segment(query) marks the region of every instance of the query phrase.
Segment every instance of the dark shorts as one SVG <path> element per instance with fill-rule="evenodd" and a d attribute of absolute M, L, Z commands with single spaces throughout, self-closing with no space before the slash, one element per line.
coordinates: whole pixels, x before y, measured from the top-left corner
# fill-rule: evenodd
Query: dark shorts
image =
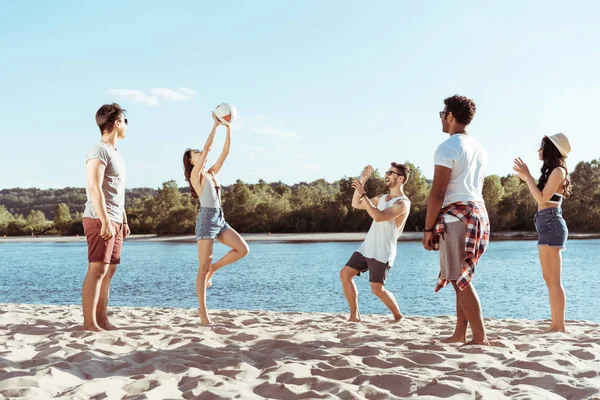
<path fill-rule="evenodd" d="M 82 222 L 88 246 L 88 262 L 102 262 L 106 264 L 119 264 L 120 262 L 123 240 L 123 224 L 114 221 L 110 221 L 115 234 L 110 240 L 106 241 L 100 236 L 102 224 L 100 219 L 90 218 L 82 218 Z"/>
<path fill-rule="evenodd" d="M 221 233 L 231 227 L 228 224 L 225 220 L 222 208 L 217 208 L 201 207 L 200 211 L 197 217 L 195 232 L 196 240 L 212 239 L 214 240 Z"/>
<path fill-rule="evenodd" d="M 366 258 L 359 252 L 354 252 L 346 264 L 349 267 L 358 271 L 357 277 L 364 272 L 369 271 L 369 282 L 385 284 L 388 274 L 388 272 L 391 267 L 388 263 L 383 263 L 377 260 L 370 258 Z"/>
<path fill-rule="evenodd" d="M 538 233 L 538 245 L 553 247 L 562 249 L 566 249 L 566 243 L 568 235 L 568 229 L 565 221 L 562 216 L 562 211 L 560 207 L 549 208 L 539 211 L 535 214 L 534 221 L 537 233 Z"/>

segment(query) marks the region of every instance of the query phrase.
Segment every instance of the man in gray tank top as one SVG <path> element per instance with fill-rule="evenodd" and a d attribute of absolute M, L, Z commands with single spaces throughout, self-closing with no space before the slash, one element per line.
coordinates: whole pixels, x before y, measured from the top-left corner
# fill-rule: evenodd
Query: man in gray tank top
<path fill-rule="evenodd" d="M 372 292 L 384 303 L 393 314 L 394 322 L 401 321 L 402 315 L 394 296 L 391 292 L 385 289 L 385 281 L 396 256 L 397 240 L 403 229 L 410 211 L 410 200 L 404 195 L 403 188 L 410 176 L 410 169 L 405 164 L 392 163 L 385 176 L 385 183 L 390 194 L 367 198 L 364 185 L 371 175 L 372 167 L 367 165 L 359 178 L 353 182 L 352 186 L 355 190 L 352 201 L 353 208 L 366 210 L 373 221 L 364 241 L 358 250 L 354 252 L 340 273 L 344 293 L 350 308 L 349 322 L 361 322 L 358 306 L 358 293 L 353 278 L 364 272 L 369 272 L 369 279 Z"/>
<path fill-rule="evenodd" d="M 88 246 L 88 271 L 82 286 L 82 302 L 85 330 L 96 331 L 115 329 L 108 321 L 106 314 L 111 280 L 120 261 L 123 239 L 130 234 L 124 207 L 126 175 L 125 164 L 116 146 L 118 141 L 125 138 L 128 120 L 124 117 L 125 111 L 117 103 L 103 105 L 96 113 L 96 121 L 101 133 L 101 141 L 92 146 L 86 156 L 86 169 L 87 181 L 86 190 L 87 200 L 82 221 Z"/>

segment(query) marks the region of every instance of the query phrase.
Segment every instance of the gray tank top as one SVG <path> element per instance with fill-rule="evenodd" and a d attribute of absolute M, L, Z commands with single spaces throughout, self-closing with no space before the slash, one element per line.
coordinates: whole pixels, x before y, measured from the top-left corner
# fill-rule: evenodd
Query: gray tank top
<path fill-rule="evenodd" d="M 207 181 L 199 198 L 201 207 L 217 208 L 221 208 L 220 199 L 220 193 L 221 189 L 220 186 L 215 186 L 213 178 L 207 176 Z"/>

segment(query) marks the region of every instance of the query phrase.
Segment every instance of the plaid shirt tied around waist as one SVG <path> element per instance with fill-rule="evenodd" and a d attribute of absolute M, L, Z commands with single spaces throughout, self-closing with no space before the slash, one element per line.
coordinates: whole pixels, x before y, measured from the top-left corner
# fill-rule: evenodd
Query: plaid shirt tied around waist
<path fill-rule="evenodd" d="M 456 217 L 467 226 L 465 241 L 466 256 L 462 266 L 462 271 L 456 285 L 461 291 L 467 288 L 473 278 L 475 272 L 475 268 L 488 245 L 490 233 L 490 226 L 486 208 L 483 202 L 457 202 L 448 205 L 441 210 L 435 225 L 433 233 L 433 238 L 434 250 L 438 251 L 440 247 L 440 237 L 445 234 L 446 230 L 444 215 L 450 215 Z M 435 290 L 437 292 L 451 281 L 442 278 L 440 272 Z"/>

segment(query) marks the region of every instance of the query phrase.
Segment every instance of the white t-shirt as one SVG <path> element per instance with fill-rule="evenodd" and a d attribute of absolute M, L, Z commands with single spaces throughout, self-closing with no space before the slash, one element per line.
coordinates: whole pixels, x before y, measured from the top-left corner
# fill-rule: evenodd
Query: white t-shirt
<path fill-rule="evenodd" d="M 452 203 L 466 201 L 483 201 L 483 196 L 482 194 L 486 168 L 488 164 L 488 157 L 485 151 L 479 142 L 472 136 L 465 134 L 454 134 L 440 145 L 436 151 L 434 157 L 434 164 L 453 169 L 452 170 L 443 205 L 444 207 Z M 447 221 L 457 220 L 451 216 L 448 216 Z"/>

